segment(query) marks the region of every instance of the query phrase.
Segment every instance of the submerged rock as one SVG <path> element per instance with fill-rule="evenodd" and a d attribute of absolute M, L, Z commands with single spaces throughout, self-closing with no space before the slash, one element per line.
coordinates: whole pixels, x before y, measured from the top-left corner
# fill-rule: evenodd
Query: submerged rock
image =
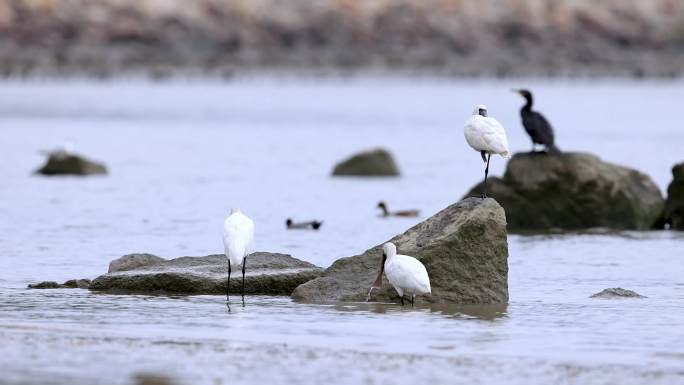
<path fill-rule="evenodd" d="M 87 279 L 72 279 L 60 284 L 54 281 L 46 281 L 36 284 L 29 284 L 27 288 L 34 289 L 50 289 L 67 288 L 71 288 L 88 289 L 91 282 L 91 280 Z"/>
<path fill-rule="evenodd" d="M 400 172 L 392 156 L 387 150 L 381 149 L 376 149 L 357 154 L 337 164 L 333 171 L 333 176 L 399 176 Z"/>
<path fill-rule="evenodd" d="M 631 290 L 620 288 L 607 288 L 598 293 L 591 295 L 590 298 L 609 298 L 607 299 L 614 298 L 647 298 Z"/>
<path fill-rule="evenodd" d="M 415 300 L 441 303 L 458 303 L 479 304 L 504 303 L 508 301 L 508 263 L 508 251 L 505 214 L 503 208 L 493 199 L 468 198 L 450 206 L 391 240 L 397 247 L 398 253 L 416 257 L 426 266 L 430 279 L 433 294 Z M 333 263 L 320 277 L 297 287 L 292 295 L 293 299 L 305 302 L 327 303 L 339 301 L 365 301 L 370 288 L 379 271 L 382 258 L 382 245 L 378 245 L 359 255 L 340 259 Z M 400 301 L 396 292 L 384 276 L 382 289 L 374 289 L 370 298 L 380 301 Z"/>
<path fill-rule="evenodd" d="M 673 180 L 668 187 L 668 194 L 666 203 L 664 216 L 667 223 L 669 223 L 671 229 L 684 230 L 684 163 L 681 163 L 674 166 L 672 170 Z"/>
<path fill-rule="evenodd" d="M 488 182 L 488 195 L 494 198 L 505 208 L 509 230 L 515 231 L 526 230 L 543 231 L 557 229 L 571 230 L 576 229 L 599 228 L 644 230 L 654 228 L 661 217 L 665 203 L 659 189 L 649 176 L 635 170 L 605 162 L 593 155 L 584 153 L 547 154 L 543 153 L 520 153 L 514 155 L 508 164 L 503 178 L 491 178 Z M 481 182 L 465 196 L 481 194 L 483 186 Z"/>
<path fill-rule="evenodd" d="M 117 292 L 158 293 L 211 294 L 225 294 L 228 269 L 226 255 L 211 255 L 203 257 L 183 257 L 167 260 L 145 254 L 127 255 L 110 263 L 110 272 L 114 264 L 114 271 L 97 277 L 90 286 L 90 290 Z M 245 293 L 250 294 L 279 295 L 290 295 L 295 287 L 320 275 L 322 269 L 314 265 L 283 254 L 257 252 L 248 257 L 246 266 L 245 285 Z M 235 268 L 232 272 L 230 293 L 240 293 L 241 269 Z M 127 265 L 125 270 L 120 270 L 121 265 L 113 263 L 120 260 L 136 261 L 146 260 L 150 263 L 135 266 Z M 143 255 L 145 258 L 135 259 Z"/>
<path fill-rule="evenodd" d="M 64 151 L 51 152 L 45 165 L 36 171 L 36 173 L 49 176 L 54 175 L 83 175 L 108 174 L 105 165 L 75 154 L 71 154 Z"/>

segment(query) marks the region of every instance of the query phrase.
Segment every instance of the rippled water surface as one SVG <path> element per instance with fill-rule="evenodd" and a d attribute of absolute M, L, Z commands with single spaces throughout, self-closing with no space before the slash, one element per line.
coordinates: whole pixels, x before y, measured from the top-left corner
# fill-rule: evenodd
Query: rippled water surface
<path fill-rule="evenodd" d="M 0 143 L 3 149 L 0 219 L 0 383 L 79 383 L 128 384 L 139 373 L 163 374 L 180 383 L 400 383 L 545 383 L 684 383 L 684 234 L 665 232 L 509 236 L 510 304 L 503 306 L 455 306 L 409 309 L 390 304 L 349 303 L 331 306 L 295 304 L 285 297 L 248 297 L 244 308 L 236 306 L 228 314 L 221 296 L 184 297 L 94 294 L 84 290 L 26 290 L 28 282 L 94 277 L 106 271 L 109 260 L 130 252 L 149 252 L 165 257 L 221 253 L 222 222 L 230 207 L 239 206 L 257 222 L 257 249 L 287 253 L 326 267 L 337 258 L 356 254 L 403 231 L 421 219 L 382 220 L 373 207 L 382 198 L 393 208 L 420 208 L 424 219 L 458 199 L 482 177 L 480 156 L 465 146 L 461 129 L 474 104 L 484 102 L 508 130 L 513 151 L 527 151 L 531 147 L 518 122 L 519 97 L 508 90 L 518 83 L 392 79 L 306 80 L 263 80 L 226 83 L 180 82 L 158 84 L 135 81 L 113 83 L 61 82 L 4 83 L 0 89 Z M 671 179 L 670 166 L 684 159 L 684 132 L 673 117 L 684 97 L 683 83 L 526 82 L 537 93 L 538 105 L 555 124 L 561 148 L 594 152 L 606 160 L 634 167 L 651 175 L 663 191 Z M 328 177 L 334 162 L 356 151 L 379 146 L 389 148 L 397 158 L 403 178 L 375 180 L 335 179 Z M 44 160 L 39 152 L 71 142 L 76 151 L 108 163 L 110 176 L 89 178 L 43 178 L 30 175 Z M 615 285 L 631 289 L 649 298 L 626 300 L 589 299 L 590 294 Z M 283 225 L 285 218 L 326 220 L 320 232 L 287 232 Z M 506 164 L 495 157 L 492 172 L 499 175 Z"/>

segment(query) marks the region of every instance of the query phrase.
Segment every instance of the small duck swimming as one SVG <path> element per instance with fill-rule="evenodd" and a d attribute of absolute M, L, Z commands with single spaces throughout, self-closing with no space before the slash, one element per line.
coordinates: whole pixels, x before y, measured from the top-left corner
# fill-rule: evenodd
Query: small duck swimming
<path fill-rule="evenodd" d="M 392 212 L 389 211 L 387 205 L 384 201 L 380 201 L 377 206 L 378 209 L 379 207 L 382 211 L 381 217 L 386 217 L 393 216 L 398 217 L 417 217 L 419 214 L 419 210 L 403 210 Z"/>
<path fill-rule="evenodd" d="M 286 228 L 289 229 L 309 229 L 318 230 L 321 226 L 323 222 L 324 221 L 316 221 L 316 220 L 304 222 L 296 223 L 290 218 L 289 217 L 286 221 Z"/>

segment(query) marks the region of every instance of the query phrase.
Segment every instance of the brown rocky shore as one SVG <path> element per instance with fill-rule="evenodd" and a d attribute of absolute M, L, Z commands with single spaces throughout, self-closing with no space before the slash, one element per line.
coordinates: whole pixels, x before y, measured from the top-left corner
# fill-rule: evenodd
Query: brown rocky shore
<path fill-rule="evenodd" d="M 529 0 L 483 2 L 476 0 L 377 0 L 355 1 L 348 0 L 292 1 L 264 0 L 198 0 L 179 2 L 156 0 L 1 0 L 0 8 L 0 76 L 11 77 L 36 76 L 84 76 L 105 77 L 126 74 L 145 74 L 160 78 L 177 74 L 229 76 L 246 72 L 276 70 L 299 72 L 411 71 L 452 76 L 679 76 L 684 70 L 684 3 L 676 0 L 607 0 L 599 2 L 588 0 L 535 1 Z"/>

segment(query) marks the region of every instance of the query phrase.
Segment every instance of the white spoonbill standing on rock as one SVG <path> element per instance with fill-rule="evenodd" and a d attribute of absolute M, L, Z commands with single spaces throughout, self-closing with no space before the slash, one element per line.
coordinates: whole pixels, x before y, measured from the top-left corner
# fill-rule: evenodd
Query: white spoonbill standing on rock
<path fill-rule="evenodd" d="M 404 293 L 410 295 L 412 306 L 416 295 L 431 293 L 431 288 L 428 274 L 424 265 L 414 257 L 397 254 L 396 247 L 393 243 L 389 242 L 383 245 L 383 256 L 380 271 L 371 289 L 382 287 L 382 276 L 384 271 L 390 283 L 401 297 L 401 304 L 404 305 Z"/>
<path fill-rule="evenodd" d="M 254 224 L 252 220 L 241 212 L 239 208 L 234 208 L 224 222 L 224 228 L 223 239 L 225 254 L 228 259 L 228 278 L 226 290 L 227 298 L 229 302 L 230 279 L 232 266 L 237 266 L 242 265 L 242 287 L 241 291 L 243 304 L 244 302 L 244 282 L 246 263 L 248 255 L 252 253 L 254 248 Z"/>
<path fill-rule="evenodd" d="M 482 197 L 486 199 L 487 181 L 490 159 L 492 154 L 498 154 L 505 158 L 509 158 L 510 155 L 506 133 L 504 127 L 495 119 L 488 116 L 487 107 L 483 105 L 478 105 L 473 112 L 473 114 L 467 121 L 464 128 L 464 134 L 467 142 L 470 146 L 481 154 L 483 161 L 487 164 L 485 170 L 484 191 Z"/>

